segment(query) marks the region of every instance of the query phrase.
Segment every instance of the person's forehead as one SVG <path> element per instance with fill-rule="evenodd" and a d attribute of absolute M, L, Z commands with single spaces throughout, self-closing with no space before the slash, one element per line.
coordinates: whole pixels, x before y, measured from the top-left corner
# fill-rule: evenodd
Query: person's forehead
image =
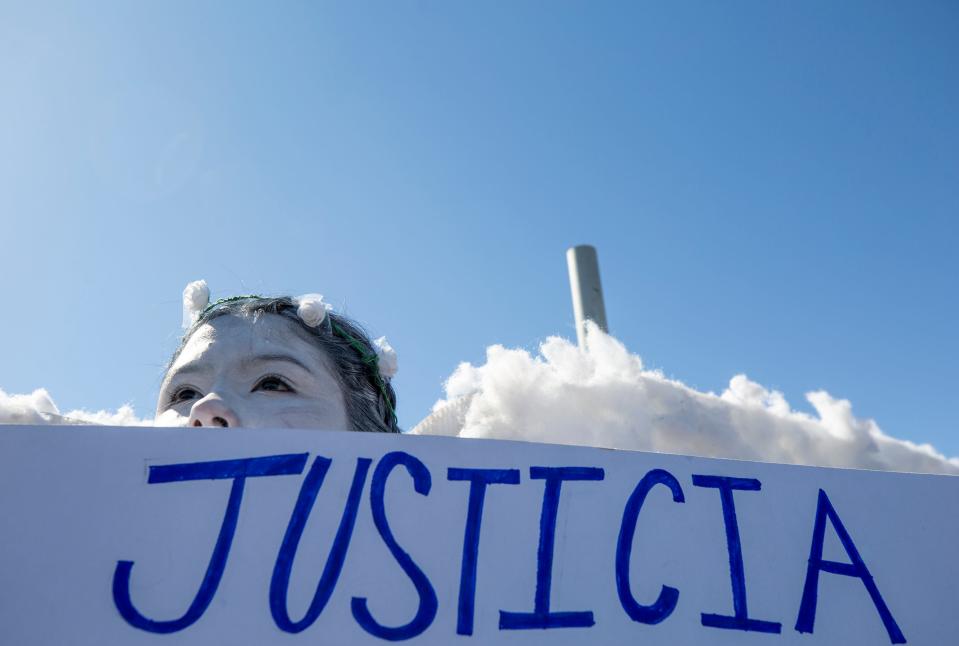
<path fill-rule="evenodd" d="M 263 354 L 289 354 L 303 361 L 310 361 L 325 365 L 324 357 L 318 347 L 301 336 L 294 328 L 295 324 L 282 316 L 273 314 L 260 314 L 259 316 L 247 315 L 227 315 L 219 317 L 201 326 L 190 337 L 176 361 L 172 371 L 185 364 L 198 360 L 216 362 L 238 361 L 248 356 Z"/>

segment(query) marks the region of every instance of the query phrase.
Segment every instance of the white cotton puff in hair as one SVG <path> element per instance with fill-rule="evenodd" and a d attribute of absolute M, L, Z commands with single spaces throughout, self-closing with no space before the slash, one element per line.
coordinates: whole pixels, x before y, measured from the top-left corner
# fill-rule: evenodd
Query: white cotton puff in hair
<path fill-rule="evenodd" d="M 398 370 L 398 360 L 397 353 L 387 341 L 385 336 L 377 338 L 373 343 L 377 355 L 379 374 L 385 379 L 389 379 L 393 377 Z"/>
<path fill-rule="evenodd" d="M 190 283 L 184 288 L 182 297 L 183 309 L 183 320 L 182 324 L 185 329 L 192 326 L 209 303 L 210 299 L 210 291 L 205 280 L 198 280 Z"/>
<path fill-rule="evenodd" d="M 297 307 L 297 314 L 307 327 L 317 327 L 324 321 L 328 310 L 333 309 L 329 304 L 323 303 L 323 295 L 314 293 L 300 296 L 293 299 Z"/>

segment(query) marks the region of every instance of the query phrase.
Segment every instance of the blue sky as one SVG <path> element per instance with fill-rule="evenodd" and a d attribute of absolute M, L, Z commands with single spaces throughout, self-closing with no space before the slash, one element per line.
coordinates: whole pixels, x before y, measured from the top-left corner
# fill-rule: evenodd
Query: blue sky
<path fill-rule="evenodd" d="M 959 455 L 959 424 L 955 421 L 959 253 L 959 5 L 931 2 L 684 3 L 152 3 L 5 5 L 0 11 L 0 242 L 5 308 L 0 324 L 0 388 L 12 393 L 47 387 L 61 408 L 113 408 L 130 401 L 142 415 L 151 412 L 162 369 L 179 333 L 181 287 L 204 277 L 217 297 L 247 292 L 298 293 L 317 291 L 391 341 L 400 353 L 400 421 L 411 427 L 442 393 L 441 382 L 463 360 L 479 362 L 490 343 L 532 348 L 549 334 L 574 335 L 564 256 L 565 247 L 588 241 L 599 249 L 611 331 L 650 365 L 701 390 L 721 391 L 736 372 L 783 391 L 794 407 L 807 409 L 802 393 L 821 388 L 852 401 L 857 415 L 874 418 L 892 436 L 932 443 L 948 455 Z"/>

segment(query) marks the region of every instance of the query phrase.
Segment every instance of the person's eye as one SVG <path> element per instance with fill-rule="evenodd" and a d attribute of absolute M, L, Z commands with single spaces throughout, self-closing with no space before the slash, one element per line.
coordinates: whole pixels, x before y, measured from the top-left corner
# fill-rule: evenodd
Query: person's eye
<path fill-rule="evenodd" d="M 274 375 L 270 375 L 263 378 L 254 386 L 253 391 L 282 392 L 294 392 L 293 388 L 286 381 L 279 377 Z"/>
<path fill-rule="evenodd" d="M 169 399 L 170 405 L 175 405 L 200 398 L 200 394 L 198 390 L 191 386 L 182 386 L 173 391 Z"/>

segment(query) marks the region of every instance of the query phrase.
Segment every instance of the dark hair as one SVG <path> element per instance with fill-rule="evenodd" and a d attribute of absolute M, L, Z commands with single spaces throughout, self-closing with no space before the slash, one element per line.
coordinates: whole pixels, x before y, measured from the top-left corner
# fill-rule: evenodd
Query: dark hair
<path fill-rule="evenodd" d="M 371 364 L 368 358 L 375 355 L 375 350 L 369 337 L 359 324 L 345 316 L 328 312 L 324 321 L 316 327 L 308 327 L 297 314 L 297 304 L 289 297 L 270 298 L 250 296 L 231 299 L 214 304 L 206 309 L 183 337 L 169 364 L 168 369 L 176 360 L 194 331 L 200 326 L 222 316 L 251 316 L 255 318 L 264 314 L 275 314 L 288 319 L 296 331 L 322 350 L 330 361 L 334 376 L 342 391 L 347 415 L 353 430 L 371 432 L 400 432 L 394 412 L 396 408 L 396 396 L 390 381 L 378 375 L 375 363 Z M 356 344 L 365 350 L 362 354 Z"/>

